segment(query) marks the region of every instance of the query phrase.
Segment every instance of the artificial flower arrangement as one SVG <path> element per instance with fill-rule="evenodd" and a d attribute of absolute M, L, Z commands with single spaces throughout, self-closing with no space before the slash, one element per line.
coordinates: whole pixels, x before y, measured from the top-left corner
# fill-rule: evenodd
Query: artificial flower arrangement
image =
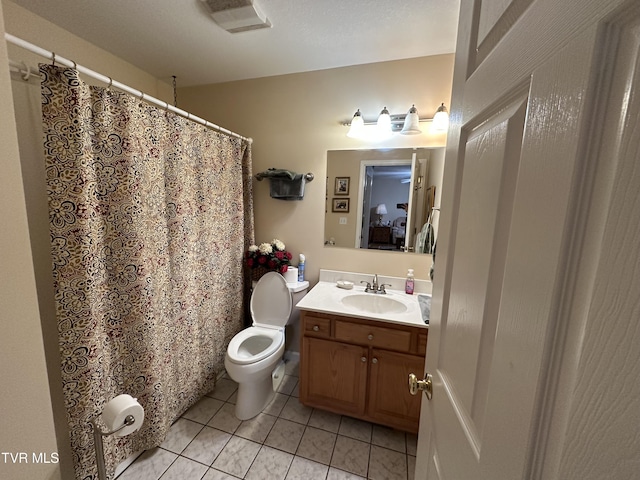
<path fill-rule="evenodd" d="M 293 254 L 285 250 L 285 244 L 281 241 L 277 239 L 273 239 L 270 243 L 263 243 L 259 245 L 251 245 L 246 253 L 246 265 L 252 269 L 261 267 L 284 274 L 288 269 Z"/>

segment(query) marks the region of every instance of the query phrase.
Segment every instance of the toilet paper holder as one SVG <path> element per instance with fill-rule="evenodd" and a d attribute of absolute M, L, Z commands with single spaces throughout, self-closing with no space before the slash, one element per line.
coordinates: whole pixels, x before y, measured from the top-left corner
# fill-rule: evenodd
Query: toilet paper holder
<path fill-rule="evenodd" d="M 106 468 L 104 455 L 103 438 L 114 434 L 122 430 L 135 424 L 136 422 L 134 415 L 126 415 L 123 421 L 122 425 L 110 431 L 104 432 L 97 422 L 97 418 L 102 416 L 103 411 L 100 414 L 90 420 L 93 430 L 95 454 L 99 480 L 107 480 Z M 141 426 L 140 424 L 134 431 L 138 430 Z"/>
<path fill-rule="evenodd" d="M 102 438 L 113 434 L 128 426 L 135 424 L 135 417 L 132 415 L 126 415 L 123 425 L 112 431 L 104 432 L 96 422 L 97 417 L 89 420 L 93 427 L 94 443 L 98 473 L 99 480 L 107 480 L 105 461 L 104 455 L 103 442 Z"/>

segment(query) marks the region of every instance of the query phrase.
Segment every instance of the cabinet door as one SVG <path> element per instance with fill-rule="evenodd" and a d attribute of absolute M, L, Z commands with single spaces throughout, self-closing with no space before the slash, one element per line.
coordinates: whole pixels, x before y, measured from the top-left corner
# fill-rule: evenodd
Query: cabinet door
<path fill-rule="evenodd" d="M 300 398 L 303 403 L 341 412 L 362 415 L 365 407 L 368 354 L 367 348 L 314 338 L 304 337 L 302 347 L 302 362 Z"/>
<path fill-rule="evenodd" d="M 372 357 L 370 361 L 371 372 L 368 414 L 383 423 L 411 431 L 417 432 L 419 422 L 421 397 L 410 395 L 408 387 L 408 374 L 413 373 L 420 376 L 424 363 L 424 357 L 376 349 L 372 349 Z"/>

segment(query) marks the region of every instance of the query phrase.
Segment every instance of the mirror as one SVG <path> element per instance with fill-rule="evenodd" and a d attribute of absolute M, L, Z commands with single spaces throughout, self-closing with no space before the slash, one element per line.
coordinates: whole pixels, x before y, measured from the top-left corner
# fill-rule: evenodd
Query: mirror
<path fill-rule="evenodd" d="M 325 247 L 356 248 L 384 251 L 425 253 L 431 254 L 437 232 L 445 148 L 394 148 L 396 149 L 332 150 L 327 152 L 327 180 L 324 239 Z"/>

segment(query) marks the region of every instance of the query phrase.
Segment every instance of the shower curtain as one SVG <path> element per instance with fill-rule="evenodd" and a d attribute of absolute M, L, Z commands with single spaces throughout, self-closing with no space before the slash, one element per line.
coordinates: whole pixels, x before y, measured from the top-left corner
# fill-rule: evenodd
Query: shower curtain
<path fill-rule="evenodd" d="M 105 437 L 107 471 L 132 453 L 161 444 L 172 422 L 215 385 L 216 375 L 222 371 L 227 342 L 242 328 L 244 283 L 242 272 L 243 253 L 253 241 L 253 210 L 251 190 L 251 153 L 249 143 L 220 133 L 143 102 L 129 94 L 86 85 L 74 69 L 41 64 L 43 121 L 53 269 L 64 393 L 77 479 L 97 478 L 92 432 L 89 420 L 101 412 L 106 402 L 122 392 L 135 396 L 146 411 L 142 429 L 127 437 Z"/>

